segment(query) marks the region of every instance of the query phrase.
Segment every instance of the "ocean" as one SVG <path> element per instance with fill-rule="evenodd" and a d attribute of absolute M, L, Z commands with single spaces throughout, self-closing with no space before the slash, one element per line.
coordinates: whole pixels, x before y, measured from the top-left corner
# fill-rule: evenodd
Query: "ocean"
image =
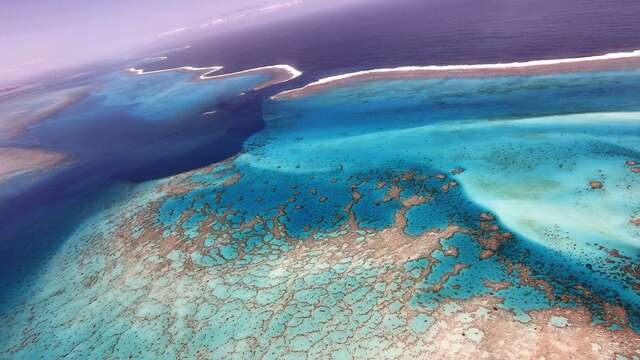
<path fill-rule="evenodd" d="M 232 71 L 273 64 L 286 63 L 301 69 L 306 75 L 298 81 L 305 84 L 318 78 L 357 70 L 412 65 L 478 64 L 578 57 L 637 49 L 638 41 L 640 5 L 630 0 L 604 1 L 585 0 L 573 1 L 472 1 L 468 0 L 442 1 L 401 0 L 392 2 L 375 1 L 363 6 L 356 5 L 299 19 L 295 18 L 231 34 L 223 33 L 190 43 L 193 48 L 171 54 L 165 62 L 156 64 L 162 68 L 191 64 L 195 66 L 221 65 Z"/>

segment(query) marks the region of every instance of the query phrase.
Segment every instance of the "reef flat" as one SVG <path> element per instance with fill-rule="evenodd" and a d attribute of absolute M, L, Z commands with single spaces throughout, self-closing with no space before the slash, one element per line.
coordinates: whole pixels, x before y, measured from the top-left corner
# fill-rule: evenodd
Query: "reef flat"
<path fill-rule="evenodd" d="M 69 234 L 58 250 L 2 297 L 0 353 L 13 358 L 53 357 L 156 358 L 474 358 L 484 356 L 498 358 L 636 358 L 640 356 L 640 272 L 638 264 L 640 170 L 640 70 L 613 70 L 519 76 L 392 79 L 350 83 L 293 99 L 264 101 L 262 111 L 266 127 L 245 141 L 241 152 L 213 165 L 156 180 L 119 186 L 117 197 L 102 199 L 94 212 Z M 172 110 L 156 104 L 164 98 L 143 97 L 149 100 L 129 109 L 150 118 Z M 110 105 L 131 101 L 124 79 L 117 96 L 108 97 Z"/>

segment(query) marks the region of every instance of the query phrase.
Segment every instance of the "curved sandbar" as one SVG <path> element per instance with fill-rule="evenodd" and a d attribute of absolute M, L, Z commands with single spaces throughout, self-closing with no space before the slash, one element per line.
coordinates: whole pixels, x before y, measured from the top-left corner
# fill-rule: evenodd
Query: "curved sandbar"
<path fill-rule="evenodd" d="M 258 90 L 294 79 L 302 75 L 302 72 L 292 66 L 284 64 L 280 64 L 261 67 L 223 74 L 217 75 L 210 75 L 217 72 L 223 68 L 222 66 L 200 67 L 196 67 L 188 66 L 157 70 L 149 71 L 145 71 L 144 69 L 130 68 L 129 71 L 139 75 L 173 71 L 188 71 L 199 72 L 198 80 L 204 80 L 221 79 L 241 75 L 248 75 L 253 74 L 266 73 L 270 75 L 270 79 L 256 85 L 252 90 Z"/>
<path fill-rule="evenodd" d="M 7 148 L 0 148 L 0 182 L 8 179 L 14 176 L 32 171 L 47 169 L 59 164 L 63 162 L 65 158 L 63 154 L 42 149 L 26 149 L 9 147 Z"/>
<path fill-rule="evenodd" d="M 605 70 L 620 70 L 640 67 L 640 49 L 628 52 L 620 52 L 594 56 L 562 59 L 538 60 L 523 62 L 486 64 L 456 65 L 406 66 L 402 67 L 373 69 L 343 74 L 324 78 L 306 85 L 300 88 L 284 91 L 273 96 L 272 99 L 285 99 L 303 96 L 332 87 L 360 81 L 383 79 L 388 79 L 422 77 L 480 77 L 507 76 L 521 76 L 563 72 L 575 72 Z"/>

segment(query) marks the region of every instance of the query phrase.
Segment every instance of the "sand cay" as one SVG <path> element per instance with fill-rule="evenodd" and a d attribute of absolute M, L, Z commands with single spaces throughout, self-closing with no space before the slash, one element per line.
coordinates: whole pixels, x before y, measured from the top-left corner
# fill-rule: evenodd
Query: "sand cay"
<path fill-rule="evenodd" d="M 538 60 L 523 62 L 486 64 L 452 65 L 410 66 L 367 70 L 349 73 L 323 78 L 299 88 L 281 92 L 273 96 L 272 99 L 285 99 L 303 96 L 332 87 L 360 81 L 384 79 L 423 77 L 483 77 L 506 76 L 522 76 L 566 72 L 575 72 L 631 69 L 640 67 L 640 49 L 628 52 L 620 52 L 594 56 L 562 59 Z"/>

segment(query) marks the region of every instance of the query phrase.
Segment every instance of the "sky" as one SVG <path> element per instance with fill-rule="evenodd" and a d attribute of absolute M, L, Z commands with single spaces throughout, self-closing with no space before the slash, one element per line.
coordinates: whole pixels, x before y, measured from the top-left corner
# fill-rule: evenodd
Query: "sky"
<path fill-rule="evenodd" d="M 346 0 L 109 0 L 0 0 L 0 83 L 15 82 L 22 78 L 46 71 L 84 64 L 100 60 L 115 60 L 130 57 L 136 48 L 150 44 L 175 43 L 177 39 L 199 34 L 268 21 L 272 19 L 298 15 L 342 5 Z"/>

